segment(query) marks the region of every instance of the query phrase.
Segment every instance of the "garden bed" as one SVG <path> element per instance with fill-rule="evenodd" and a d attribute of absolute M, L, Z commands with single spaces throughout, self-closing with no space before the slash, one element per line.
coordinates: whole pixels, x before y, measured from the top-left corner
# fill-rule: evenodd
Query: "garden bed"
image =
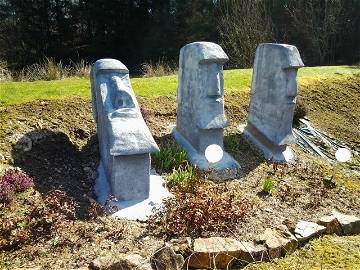
<path fill-rule="evenodd" d="M 253 240 L 267 228 L 283 224 L 291 226 L 300 219 L 314 221 L 336 209 L 344 213 L 360 216 L 360 183 L 357 163 L 334 166 L 303 152 L 300 148 L 295 147 L 296 161 L 287 165 L 276 164 L 266 161 L 244 140 L 237 130 L 237 125 L 246 122 L 246 113 L 249 96 L 247 92 L 233 93 L 226 95 L 226 113 L 231 123 L 225 135 L 225 147 L 242 166 L 238 179 L 226 182 L 213 182 L 206 179 L 206 175 L 196 173 L 192 182 L 175 183 L 169 187 L 175 196 L 166 204 L 167 208 L 159 211 L 148 223 L 115 220 L 106 216 L 94 200 L 93 189 L 99 157 L 95 123 L 92 118 L 90 101 L 82 98 L 49 101 L 43 100 L 8 106 L 0 108 L 0 152 L 4 157 L 0 165 L 0 169 L 9 166 L 19 167 L 34 179 L 34 188 L 18 194 L 10 203 L 1 205 L 0 214 L 0 267 L 20 267 L 41 266 L 45 269 L 74 268 L 88 265 L 94 258 L 109 253 L 136 253 L 148 257 L 163 245 L 164 241 L 185 236 L 195 237 L 229 236 L 242 240 Z M 358 150 L 360 143 L 359 127 L 360 123 L 360 77 L 353 76 L 345 79 L 301 85 L 300 97 L 306 105 L 309 119 L 318 127 Z M 176 101 L 174 97 L 159 97 L 155 98 L 139 98 L 144 117 L 161 149 L 175 147 L 169 128 L 176 120 Z M 164 170 L 155 159 L 153 165 L 166 179 L 172 173 L 172 169 Z M 264 192 L 264 181 L 270 178 L 274 185 L 270 192 Z"/>

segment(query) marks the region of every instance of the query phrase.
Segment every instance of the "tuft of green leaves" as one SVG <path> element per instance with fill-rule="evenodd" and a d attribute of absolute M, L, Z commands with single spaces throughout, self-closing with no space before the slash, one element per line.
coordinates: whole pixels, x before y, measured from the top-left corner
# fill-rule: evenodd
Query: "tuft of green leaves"
<path fill-rule="evenodd" d="M 180 185 L 184 186 L 188 186 L 195 182 L 196 178 L 196 174 L 195 169 L 194 167 L 188 164 L 184 165 L 186 166 L 180 166 L 176 169 L 174 168 L 172 173 L 171 174 L 167 179 L 168 184 L 171 186 Z"/>
<path fill-rule="evenodd" d="M 267 194 L 271 194 L 275 187 L 276 183 L 276 181 L 274 179 L 270 177 L 266 177 L 263 184 L 263 189 L 262 191 Z"/>
<path fill-rule="evenodd" d="M 182 147 L 177 144 L 173 143 L 169 143 L 160 147 L 160 151 L 153 154 L 152 155 L 152 161 L 153 165 L 155 168 L 159 173 L 166 172 L 170 173 L 171 172 L 173 168 L 178 168 L 186 162 L 187 153 L 186 152 Z"/>

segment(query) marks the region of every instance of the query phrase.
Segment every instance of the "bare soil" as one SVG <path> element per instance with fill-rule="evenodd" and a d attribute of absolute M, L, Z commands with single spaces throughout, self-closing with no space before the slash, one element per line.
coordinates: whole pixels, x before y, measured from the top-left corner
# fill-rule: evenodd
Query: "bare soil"
<path fill-rule="evenodd" d="M 126 253 L 134 252 L 148 257 L 172 237 L 189 236 L 193 237 L 217 235 L 224 236 L 234 236 L 242 240 L 253 240 L 266 228 L 282 224 L 293 225 L 298 219 L 314 220 L 335 210 L 360 216 L 360 180 L 358 175 L 346 165 L 328 164 L 303 152 L 300 148 L 295 147 L 297 158 L 295 162 L 285 165 L 267 162 L 249 145 L 237 131 L 237 125 L 246 122 L 248 94 L 227 94 L 226 112 L 231 124 L 225 134 L 225 147 L 242 166 L 241 176 L 235 180 L 217 183 L 202 179 L 198 184 L 196 196 L 202 196 L 206 190 L 224 190 L 222 197 L 231 196 L 233 203 L 241 204 L 243 198 L 250 206 L 240 220 L 233 220 L 225 226 L 220 218 L 217 226 L 191 231 L 168 230 L 163 222 L 150 224 L 151 230 L 147 223 L 115 220 L 105 216 L 94 201 L 93 189 L 99 157 L 95 123 L 92 118 L 91 101 L 81 99 L 42 101 L 4 107 L 0 107 L 0 153 L 6 158 L 0 162 L 0 168 L 8 165 L 19 167 L 34 178 L 35 186 L 33 190 L 20 195 L 8 205 L 0 205 L 0 267 L 8 268 L 37 266 L 43 269 L 74 269 L 87 265 L 98 256 L 119 252 Z M 300 86 L 300 97 L 308 107 L 308 116 L 316 126 L 358 150 L 360 146 L 360 77 L 350 77 L 345 79 L 319 83 L 309 86 Z M 139 98 L 144 117 L 159 145 L 173 140 L 168 127 L 176 122 L 176 100 L 172 97 L 160 97 L 152 99 Z M 59 202 L 59 213 L 47 205 L 54 189 L 65 192 L 72 202 Z M 27 230 L 29 221 L 40 208 L 43 215 L 50 218 L 36 232 Z M 271 196 L 261 193 L 265 177 L 272 177 L 276 182 L 276 187 Z M 31 151 L 24 151 L 24 135 L 32 140 Z M 178 205 L 167 210 L 175 213 L 183 206 L 180 199 Z M 173 191 L 176 198 L 180 198 L 181 192 L 175 187 Z M 72 215 L 66 215 L 65 207 Z M 220 204 L 223 200 L 216 197 Z"/>

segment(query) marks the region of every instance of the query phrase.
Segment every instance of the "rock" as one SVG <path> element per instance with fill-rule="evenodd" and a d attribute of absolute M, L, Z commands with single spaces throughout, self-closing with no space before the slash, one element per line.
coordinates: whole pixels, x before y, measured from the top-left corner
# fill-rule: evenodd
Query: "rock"
<path fill-rule="evenodd" d="M 292 233 L 294 233 L 296 227 L 296 223 L 288 219 L 286 219 L 281 223 L 286 226 L 288 230 Z"/>
<path fill-rule="evenodd" d="M 263 234 L 259 236 L 259 241 L 263 242 L 268 249 L 268 253 L 271 260 L 272 259 L 277 258 L 291 253 L 295 251 L 298 245 L 298 241 L 288 230 L 286 226 L 284 226 L 276 230 L 268 228 L 265 230 Z"/>
<path fill-rule="evenodd" d="M 166 244 L 169 244 L 176 253 L 187 254 L 191 254 L 192 251 L 191 250 L 192 241 L 190 237 L 184 237 L 182 238 L 172 239 Z"/>
<path fill-rule="evenodd" d="M 152 256 L 151 260 L 151 264 L 153 268 L 153 269 L 160 270 L 181 270 L 184 264 L 184 259 L 182 255 L 178 254 L 175 253 L 173 249 L 169 246 L 165 246 L 159 250 Z"/>
<path fill-rule="evenodd" d="M 242 251 L 240 242 L 231 238 L 212 237 L 210 238 L 200 238 L 194 240 L 193 254 L 188 258 L 187 266 L 197 268 L 213 268 L 220 269 L 225 268 L 225 269 L 229 268 L 236 259 L 241 255 Z"/>
<path fill-rule="evenodd" d="M 127 255 L 125 254 L 121 254 L 118 256 L 110 256 L 100 257 L 96 259 L 90 263 L 89 268 L 95 270 L 131 270 L 135 269 L 142 270 L 152 270 L 152 268 L 149 262 L 141 256 L 136 254 L 131 254 Z"/>
<path fill-rule="evenodd" d="M 30 137 L 26 135 L 16 134 L 18 135 L 14 135 L 12 139 L 13 143 L 16 143 L 15 146 L 16 149 L 21 151 L 26 152 L 30 151 L 32 148 L 32 141 Z"/>
<path fill-rule="evenodd" d="M 307 240 L 311 238 L 312 237 L 323 234 L 326 230 L 326 227 L 323 226 L 312 222 L 309 222 L 301 220 L 297 223 L 295 230 L 295 236 L 298 240 L 302 242 Z"/>
<path fill-rule="evenodd" d="M 259 262 L 268 260 L 267 248 L 263 245 L 254 243 L 255 242 L 247 242 L 241 241 L 240 244 L 240 249 L 241 251 L 239 256 L 238 259 L 240 262 L 245 263 Z"/>
<path fill-rule="evenodd" d="M 344 236 L 345 235 L 359 234 L 360 232 L 360 220 L 358 217 L 349 215 L 346 215 L 334 210 L 333 212 L 332 210 L 332 216 L 336 218 L 339 222 L 341 225 Z"/>
<path fill-rule="evenodd" d="M 342 235 L 343 233 L 342 227 L 340 223 L 336 217 L 332 216 L 324 216 L 317 221 L 318 224 L 323 226 L 327 228 L 326 229 L 325 233 L 328 234 L 333 234 Z"/>

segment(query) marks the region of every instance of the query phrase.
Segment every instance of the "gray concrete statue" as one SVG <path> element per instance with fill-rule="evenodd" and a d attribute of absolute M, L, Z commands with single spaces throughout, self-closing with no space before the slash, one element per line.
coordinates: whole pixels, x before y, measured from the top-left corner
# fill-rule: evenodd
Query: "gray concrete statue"
<path fill-rule="evenodd" d="M 100 203 L 104 204 L 108 198 L 108 194 L 113 194 L 118 201 L 124 201 L 143 200 L 149 197 L 150 167 L 150 153 L 154 152 L 159 150 L 148 128 L 143 119 L 134 93 L 130 83 L 128 68 L 119 61 L 114 59 L 102 59 L 95 62 L 91 72 L 91 84 L 93 108 L 93 115 L 97 125 L 100 153 L 100 161 L 96 183 L 95 191 Z"/>
<path fill-rule="evenodd" d="M 265 158 L 276 161 L 290 161 L 293 157 L 293 152 L 287 145 L 296 143 L 295 139 L 293 135 L 292 126 L 297 94 L 297 70 L 304 66 L 299 53 L 295 46 L 280 44 L 265 43 L 258 46 L 256 53 L 253 70 L 252 86 L 247 125 L 243 131 L 246 138 L 248 139 L 264 153 Z"/>
<path fill-rule="evenodd" d="M 203 170 L 222 171 L 226 169 L 231 170 L 238 170 L 239 164 L 228 154 L 224 151 L 221 160 L 213 163 L 208 160 L 205 156 L 205 152 L 208 146 L 216 145 L 223 150 L 223 131 L 228 125 L 224 110 L 224 88 L 223 67 L 224 63 L 228 61 L 228 57 L 220 46 L 216 44 L 208 42 L 194 42 L 183 47 L 180 52 L 179 67 L 179 81 L 177 101 L 178 105 L 177 114 L 177 122 L 173 132 L 175 138 L 187 151 L 190 162 L 196 165 Z M 233 177 L 228 174 L 229 178 Z"/>

